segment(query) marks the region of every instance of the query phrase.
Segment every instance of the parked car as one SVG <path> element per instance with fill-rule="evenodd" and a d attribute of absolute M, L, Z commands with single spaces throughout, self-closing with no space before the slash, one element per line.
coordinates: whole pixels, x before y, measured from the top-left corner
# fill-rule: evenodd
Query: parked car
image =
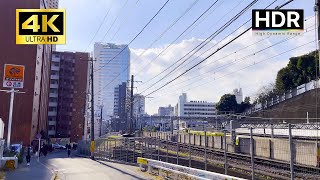
<path fill-rule="evenodd" d="M 10 151 L 16 153 L 16 154 L 20 154 L 20 153 L 22 149 L 22 145 L 20 144 L 11 144 L 10 147 Z"/>
<path fill-rule="evenodd" d="M 52 143 L 52 148 L 55 149 L 66 149 L 66 147 L 57 143 L 53 144 Z"/>

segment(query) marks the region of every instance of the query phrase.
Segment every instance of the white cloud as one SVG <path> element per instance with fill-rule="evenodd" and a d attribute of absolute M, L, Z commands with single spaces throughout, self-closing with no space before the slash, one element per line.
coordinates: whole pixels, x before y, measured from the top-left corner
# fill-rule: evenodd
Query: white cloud
<path fill-rule="evenodd" d="M 267 37 L 252 36 L 249 32 L 213 56 L 193 70 L 157 92 L 150 96 L 155 97 L 146 101 L 146 109 L 148 113 L 156 113 L 159 106 L 174 105 L 177 103 L 178 97 L 182 92 L 187 92 L 189 99 L 210 101 L 217 102 L 223 94 L 231 93 L 234 88 L 238 88 L 239 86 L 243 89 L 244 95 L 252 95 L 262 86 L 274 81 L 278 70 L 286 66 L 291 56 L 295 56 L 310 52 L 315 48 L 314 43 L 309 45 L 265 61 L 260 63 L 259 61 L 269 58 L 287 50 L 306 43 L 314 39 L 314 33 L 311 32 L 260 52 L 248 57 L 247 56 L 286 38 L 285 36 L 279 37 L 271 37 L 258 43 L 252 44 Z M 143 55 L 139 56 L 146 49 L 131 49 L 132 55 L 132 66 L 133 74 L 138 74 L 136 79 L 145 82 L 153 77 L 168 67 L 204 40 L 202 39 L 192 38 L 173 45 L 166 52 L 166 53 L 150 63 L 167 45 L 160 47 L 147 49 Z M 214 51 L 227 41 L 225 40 L 203 55 L 199 56 L 204 51 L 215 44 L 218 40 L 211 42 L 201 51 L 190 58 L 187 62 L 193 61 L 184 68 L 176 71 L 170 76 L 143 93 L 145 95 L 149 93 L 175 77 Z M 138 85 L 138 91 L 140 92 L 149 86 L 169 71 L 157 78 L 145 84 Z M 305 27 L 309 27 L 315 19 L 311 18 L 306 22 Z M 239 70 L 251 65 L 252 66 L 240 71 Z M 229 54 L 233 54 L 225 58 L 222 58 Z M 200 57 L 195 60 L 191 60 L 197 57 Z M 228 40 L 233 38 L 229 36 Z M 249 45 L 251 47 L 244 48 Z M 240 49 L 241 51 L 234 53 Z M 207 73 L 209 71 L 213 72 Z"/>

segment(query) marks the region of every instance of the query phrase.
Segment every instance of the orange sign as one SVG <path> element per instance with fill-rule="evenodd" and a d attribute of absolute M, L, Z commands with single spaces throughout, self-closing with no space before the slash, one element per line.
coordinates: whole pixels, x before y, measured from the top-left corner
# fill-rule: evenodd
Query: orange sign
<path fill-rule="evenodd" d="M 23 88 L 24 76 L 24 71 L 25 67 L 23 65 L 5 64 L 4 69 L 3 86 L 4 87 L 19 88 Z"/>

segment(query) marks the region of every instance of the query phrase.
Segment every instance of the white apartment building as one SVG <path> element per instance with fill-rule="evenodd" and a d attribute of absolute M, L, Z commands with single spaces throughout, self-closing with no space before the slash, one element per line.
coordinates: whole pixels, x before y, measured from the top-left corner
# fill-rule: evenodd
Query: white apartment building
<path fill-rule="evenodd" d="M 108 120 L 113 115 L 114 109 L 114 93 L 115 87 L 129 80 L 130 62 L 130 51 L 127 45 L 118 45 L 110 43 L 95 43 L 94 46 L 94 62 L 94 71 L 95 71 L 94 75 L 95 97 L 95 102 L 98 107 L 103 105 L 103 119 Z"/>
<path fill-rule="evenodd" d="M 203 101 L 188 101 L 186 93 L 181 93 L 183 94 L 179 96 L 179 100 L 178 103 L 175 108 L 175 115 L 185 117 L 215 117 L 216 115 L 216 104 L 211 102 Z"/>
<path fill-rule="evenodd" d="M 243 97 L 242 88 L 237 89 L 237 88 L 233 90 L 233 95 L 235 95 L 237 103 L 237 104 L 241 104 L 243 101 Z"/>

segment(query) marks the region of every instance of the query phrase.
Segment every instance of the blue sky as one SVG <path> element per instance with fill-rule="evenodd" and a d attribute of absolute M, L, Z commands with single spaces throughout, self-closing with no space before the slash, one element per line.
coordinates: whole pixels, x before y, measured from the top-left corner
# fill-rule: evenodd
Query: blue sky
<path fill-rule="evenodd" d="M 139 80 L 146 81 L 173 63 L 194 47 L 209 35 L 216 30 L 243 8 L 251 2 L 251 0 L 219 0 L 211 11 L 208 12 L 199 22 L 192 31 L 189 31 L 171 46 L 166 53 L 150 64 L 150 61 L 169 44 L 201 14 L 206 9 L 216 0 L 198 0 L 194 7 L 160 39 L 151 48 L 146 49 L 158 36 L 196 0 L 170 0 L 167 5 L 137 39 L 130 45 L 132 60 L 131 73 L 136 74 Z M 112 42 L 118 44 L 127 44 L 143 27 L 167 0 L 90 0 L 64 1 L 60 0 L 59 8 L 66 8 L 67 16 L 67 44 L 57 47 L 58 50 L 80 51 L 87 51 L 92 52 L 93 42 Z M 215 82 L 208 88 L 197 90 L 179 87 L 163 89 L 164 90 L 153 95 L 157 97 L 147 101 L 147 111 L 154 113 L 159 105 L 165 105 L 177 103 L 178 94 L 182 92 L 187 92 L 192 99 L 204 100 L 217 102 L 222 94 L 231 92 L 233 88 L 241 86 L 244 90 L 245 95 L 252 95 L 258 90 L 260 86 L 273 82 L 277 71 L 286 65 L 289 57 L 309 52 L 315 47 L 311 45 L 301 50 L 292 52 L 279 57 L 276 63 L 272 62 L 266 64 L 258 65 L 252 68 L 254 73 L 254 82 L 252 76 L 247 70 L 245 74 L 232 76 L 224 80 Z M 311 35 L 301 37 L 296 40 L 291 40 L 267 51 L 256 59 L 259 59 L 264 56 L 275 55 L 281 51 L 305 42 L 312 37 L 312 32 Z M 296 0 L 285 8 L 287 9 L 304 9 L 306 18 L 313 15 L 314 0 Z M 211 59 L 214 59 L 241 48 L 259 38 L 255 37 L 251 38 L 251 34 L 247 34 L 245 38 L 236 42 L 230 47 Z M 251 9 L 222 33 L 215 38 L 213 43 L 219 41 L 247 20 L 251 18 Z M 225 63 L 241 57 L 260 48 L 279 41 L 279 38 L 269 38 L 266 42 L 240 53 L 220 63 Z M 209 74 L 204 74 L 202 70 L 208 68 L 215 68 L 218 64 L 212 64 L 199 69 L 191 74 L 185 76 L 186 79 L 191 78 L 196 75 L 205 77 Z M 255 9 L 264 8 L 274 0 L 261 0 L 252 7 Z M 247 64 L 237 65 L 222 71 L 226 73 Z M 89 47 L 90 42 L 101 23 L 102 23 L 101 29 Z M 142 84 L 137 88 L 140 92 L 151 84 Z M 141 73 L 141 65 L 148 65 L 146 70 Z M 284 2 L 284 0 L 278 0 L 271 8 Z M 178 92 L 170 96 L 165 94 L 169 91 Z M 110 8 L 109 14 L 103 23 L 103 19 Z M 178 71 L 169 77 L 178 76 Z M 312 25 L 312 19 L 307 23 Z M 251 63 L 257 60 L 249 59 Z M 232 9 L 231 13 L 224 15 Z M 106 33 L 110 27 L 110 32 Z M 214 78 L 215 74 L 210 74 Z M 141 55 L 144 50 L 145 54 Z M 265 73 L 257 73 L 262 71 Z"/>
<path fill-rule="evenodd" d="M 104 40 L 106 43 L 110 40 L 120 26 L 120 30 L 116 35 L 112 42 L 123 44 L 127 44 L 142 28 L 167 0 L 79 0 L 75 1 L 60 1 L 59 8 L 66 8 L 67 12 L 67 42 L 66 46 L 58 47 L 62 49 L 79 50 L 85 49 L 102 21 L 109 8 L 111 9 L 108 15 L 94 41 L 102 41 L 102 38 L 110 27 L 115 18 L 118 16 L 118 18 Z M 130 44 L 130 48 L 145 48 L 167 27 L 188 7 L 196 0 L 170 0 L 167 5 L 134 43 Z M 199 0 L 189 13 L 180 20 L 155 46 L 161 46 L 170 42 L 179 34 L 207 8 L 216 0 Z M 239 10 L 249 3 L 251 0 L 220 0 L 217 4 L 223 3 L 198 26 L 184 38 L 187 39 L 194 37 L 199 38 L 204 38 L 208 33 L 202 34 L 215 20 L 220 19 L 223 12 L 230 9 L 239 2 L 243 2 L 235 10 Z M 309 16 L 313 14 L 313 0 L 296 0 L 286 8 L 301 8 L 305 9 L 305 16 Z M 260 0 L 254 8 L 263 8 L 274 0 Z M 248 13 L 240 19 L 247 19 L 252 16 Z M 280 4 L 283 0 L 279 0 L 276 4 Z M 217 25 L 221 25 L 226 21 L 222 21 Z M 234 15 L 230 14 L 225 19 Z M 241 24 L 235 22 L 235 26 Z M 89 50 L 92 50 L 92 45 Z M 244 22 L 240 20 L 239 22 Z"/>

